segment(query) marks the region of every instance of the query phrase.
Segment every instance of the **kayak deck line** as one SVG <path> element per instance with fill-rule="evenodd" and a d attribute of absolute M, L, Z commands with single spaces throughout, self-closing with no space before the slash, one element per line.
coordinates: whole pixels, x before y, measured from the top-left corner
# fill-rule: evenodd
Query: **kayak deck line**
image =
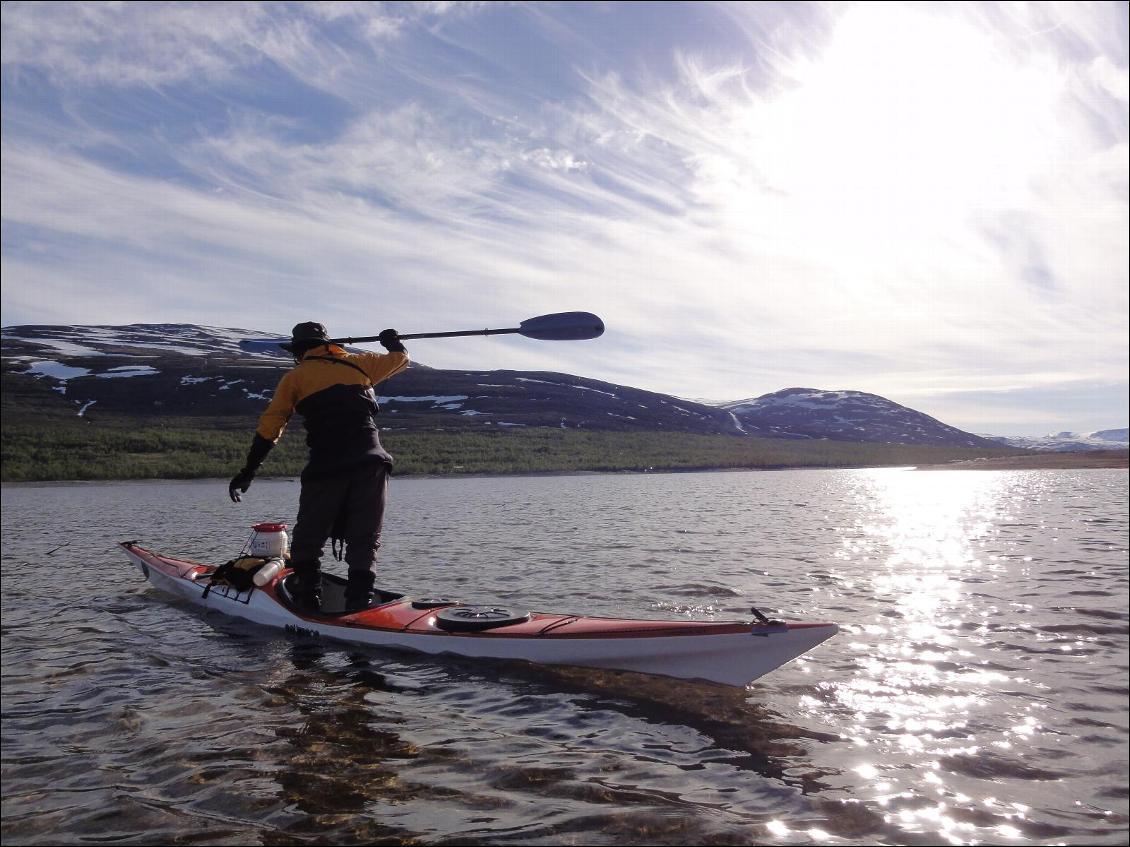
<path fill-rule="evenodd" d="M 216 567 L 156 553 L 135 542 L 120 544 L 148 580 L 160 589 L 221 612 L 267 626 L 353 643 L 475 658 L 524 660 L 529 662 L 617 669 L 741 686 L 812 649 L 838 632 L 836 624 L 824 622 L 787 623 L 763 618 L 753 622 L 729 621 L 672 621 L 616 618 L 534 612 L 467 631 L 447 628 L 440 613 L 463 605 L 455 601 L 419 601 L 395 592 L 380 592 L 381 603 L 359 611 L 321 614 L 295 608 L 287 602 L 282 585 L 291 571 L 285 568 L 263 586 L 242 591 L 221 582 L 204 591 Z"/>

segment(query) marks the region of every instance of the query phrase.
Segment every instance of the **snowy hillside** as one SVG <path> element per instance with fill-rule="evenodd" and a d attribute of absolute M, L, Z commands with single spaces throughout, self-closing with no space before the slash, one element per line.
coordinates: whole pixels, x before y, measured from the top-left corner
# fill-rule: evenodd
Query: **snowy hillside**
<path fill-rule="evenodd" d="M 277 355 L 264 355 L 246 352 L 238 346 L 241 339 L 264 335 L 255 331 L 180 324 L 141 324 L 120 326 L 30 326 L 8 327 L 0 331 L 5 359 L 22 359 L 41 358 L 51 351 L 62 357 L 117 357 L 151 358 L 153 354 L 170 355 L 178 354 L 196 357 L 222 355 L 238 358 L 260 358 L 272 360 L 286 356 L 281 349 Z"/>
<path fill-rule="evenodd" d="M 1076 452 L 1102 450 L 1125 449 L 1130 448 L 1130 430 L 1123 428 L 1103 430 L 1089 433 L 1062 432 L 1041 437 L 1009 436 L 985 436 L 996 442 L 1011 446 L 1045 452 Z"/>
<path fill-rule="evenodd" d="M 615 431 L 643 431 L 880 443 L 1000 448 L 1000 443 L 967 433 L 878 396 L 861 392 L 792 388 L 748 400 L 717 406 L 567 374 L 542 372 L 438 370 L 415 363 L 408 371 L 375 388 L 382 399 L 382 428 L 410 430 L 496 430 L 515 427 L 545 427 Z M 251 421 L 261 412 L 291 362 L 285 353 L 252 352 L 239 347 L 239 340 L 263 336 L 260 331 L 175 324 L 116 326 L 24 326 L 4 328 L 1 333 L 6 414 L 26 416 L 40 410 L 89 418 L 103 414 L 166 417 L 237 417 Z"/>
<path fill-rule="evenodd" d="M 791 388 L 758 397 L 724 404 L 723 408 L 731 412 L 747 431 L 753 434 L 777 437 L 808 438 L 887 443 L 981 447 L 1000 446 L 985 438 L 949 426 L 929 416 L 876 395 L 850 390 L 831 391 L 808 388 Z"/>

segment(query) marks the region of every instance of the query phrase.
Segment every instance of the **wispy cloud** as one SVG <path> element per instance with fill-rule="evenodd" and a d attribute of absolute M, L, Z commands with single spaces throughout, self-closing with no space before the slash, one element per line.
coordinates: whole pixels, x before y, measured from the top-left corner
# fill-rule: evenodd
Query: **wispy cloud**
<path fill-rule="evenodd" d="M 280 329 L 312 316 L 350 333 L 396 324 L 406 330 L 483 326 L 569 308 L 598 311 L 610 328 L 604 341 L 570 346 L 507 341 L 431 344 L 417 354 L 432 365 L 560 369 L 697 398 L 728 400 L 799 384 L 880 392 L 956 424 L 992 428 L 965 399 L 994 391 L 1032 398 L 1032 426 L 1045 429 L 1048 391 L 1108 385 L 1111 402 L 1102 413 L 1081 399 L 1082 422 L 1057 398 L 1063 429 L 1111 426 L 1125 416 L 1127 321 L 1127 40 L 1123 4 L 787 4 L 670 4 L 648 11 L 632 4 L 252 3 L 4 4 L 4 323 L 186 321 Z"/>

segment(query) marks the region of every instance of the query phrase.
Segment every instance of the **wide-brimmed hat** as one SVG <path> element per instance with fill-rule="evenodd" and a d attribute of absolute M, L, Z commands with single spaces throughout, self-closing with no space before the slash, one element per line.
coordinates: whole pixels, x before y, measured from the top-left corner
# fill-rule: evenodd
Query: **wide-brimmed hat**
<path fill-rule="evenodd" d="M 314 322 L 305 322 L 294 325 L 290 342 L 279 345 L 284 349 L 292 353 L 299 349 L 306 349 L 328 343 L 330 340 L 326 328 L 322 324 Z"/>

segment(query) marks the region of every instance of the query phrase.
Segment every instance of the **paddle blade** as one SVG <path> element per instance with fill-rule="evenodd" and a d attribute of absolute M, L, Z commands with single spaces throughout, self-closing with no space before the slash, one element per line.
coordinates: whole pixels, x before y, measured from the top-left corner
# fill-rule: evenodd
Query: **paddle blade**
<path fill-rule="evenodd" d="M 239 347 L 251 353 L 273 355 L 289 355 L 280 345 L 290 342 L 290 338 L 262 338 L 260 339 L 243 339 L 239 341 Z"/>
<path fill-rule="evenodd" d="M 603 334 L 605 328 L 602 320 L 596 315 L 585 312 L 567 312 L 539 316 L 521 322 L 518 331 L 522 336 L 540 340 L 583 340 L 596 338 Z"/>

